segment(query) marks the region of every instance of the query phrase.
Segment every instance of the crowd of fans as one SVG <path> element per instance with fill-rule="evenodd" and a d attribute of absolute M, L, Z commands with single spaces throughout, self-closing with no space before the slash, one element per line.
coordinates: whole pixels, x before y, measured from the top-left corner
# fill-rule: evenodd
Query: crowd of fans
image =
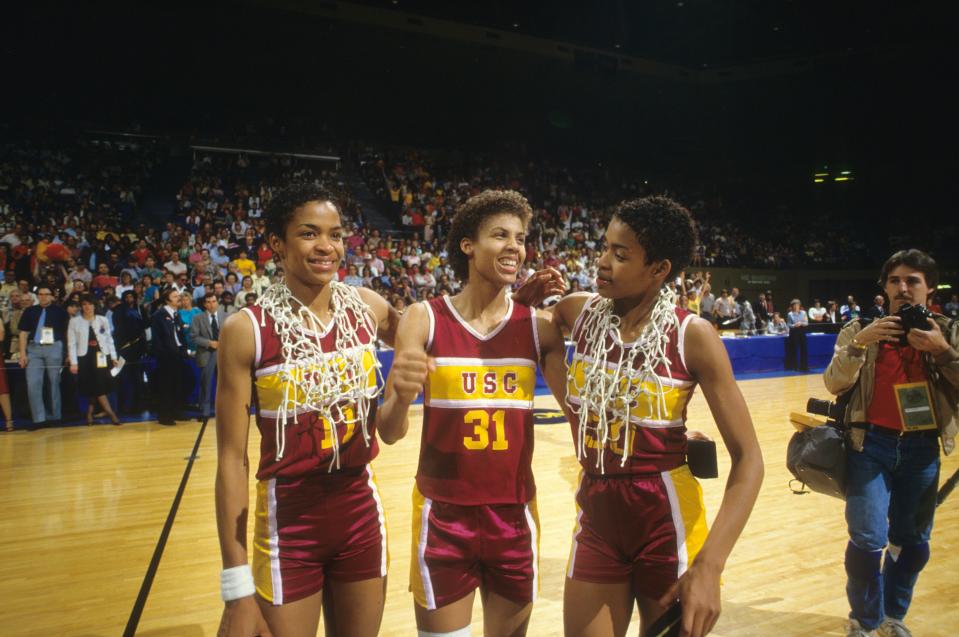
<path fill-rule="evenodd" d="M 190 175 L 177 192 L 170 219 L 161 228 L 133 223 L 144 184 L 158 156 L 149 144 L 87 142 L 55 148 L 37 144 L 0 147 L 0 311 L 4 326 L 3 358 L 16 362 L 20 357 L 19 328 L 24 310 L 38 304 L 40 287 L 49 290 L 52 302 L 65 310 L 68 319 L 92 310 L 108 319 L 119 353 L 133 369 L 147 351 L 149 318 L 161 306 L 161 291 L 171 287 L 179 293 L 178 321 L 187 328 L 211 291 L 227 315 L 254 301 L 276 279 L 278 263 L 265 236 L 264 209 L 275 191 L 287 183 L 308 181 L 322 185 L 337 197 L 344 216 L 346 258 L 338 277 L 347 284 L 375 288 L 400 311 L 414 302 L 457 291 L 460 286 L 448 262 L 444 241 L 451 217 L 459 204 L 486 188 L 509 188 L 525 193 L 535 211 L 519 285 L 538 268 L 553 267 L 564 273 L 570 291 L 593 290 L 606 210 L 619 200 L 651 193 L 655 187 L 600 164 L 573 169 L 544 162 L 510 163 L 491 157 L 405 151 L 361 152 L 359 168 L 368 185 L 397 215 L 399 231 L 383 231 L 368 226 L 363 210 L 332 164 L 285 155 L 197 152 Z M 749 301 L 736 290 L 713 290 L 708 267 L 732 265 L 779 267 L 829 263 L 841 256 L 855 258 L 867 249 L 834 226 L 827 229 L 812 223 L 771 225 L 772 231 L 748 230 L 734 223 L 721 196 L 680 186 L 680 197 L 696 217 L 701 239 L 692 267 L 698 271 L 680 274 L 672 283 L 679 303 L 724 328 L 747 333 L 784 333 L 800 322 L 841 322 L 857 315 L 856 303 L 814 302 L 806 311 L 798 301 L 781 307 L 767 293 Z M 789 217 L 786 209 L 767 214 L 769 220 Z M 955 297 L 941 311 L 959 313 Z"/>

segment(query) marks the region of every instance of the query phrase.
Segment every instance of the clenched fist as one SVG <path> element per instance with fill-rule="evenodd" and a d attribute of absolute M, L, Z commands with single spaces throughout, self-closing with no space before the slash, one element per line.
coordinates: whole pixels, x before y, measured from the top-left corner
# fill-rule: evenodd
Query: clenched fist
<path fill-rule="evenodd" d="M 432 359 L 424 352 L 406 352 L 403 356 L 395 359 L 390 372 L 390 380 L 394 391 L 403 403 L 412 403 L 423 389 L 428 373 L 435 370 L 435 365 Z"/>

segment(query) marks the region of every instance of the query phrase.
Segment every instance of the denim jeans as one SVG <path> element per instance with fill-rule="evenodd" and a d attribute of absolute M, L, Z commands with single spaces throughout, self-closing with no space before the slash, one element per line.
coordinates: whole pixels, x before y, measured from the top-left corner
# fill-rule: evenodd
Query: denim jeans
<path fill-rule="evenodd" d="M 64 360 L 64 345 L 62 341 L 57 341 L 52 344 L 46 345 L 41 345 L 34 342 L 27 342 L 27 353 L 28 361 L 26 370 L 27 389 L 33 423 L 40 424 L 47 420 L 61 420 L 61 404 L 60 375 Z M 44 399 L 44 376 L 49 384 L 50 408 L 47 412 Z"/>
<path fill-rule="evenodd" d="M 880 552 L 889 543 L 894 554 L 903 547 L 914 553 L 917 546 L 926 551 L 932 528 L 940 463 L 938 437 L 898 437 L 867 430 L 862 453 L 849 450 L 847 464 L 846 518 L 851 544 L 865 552 Z M 882 575 L 876 570 L 875 577 L 847 575 L 847 595 L 851 609 L 850 616 L 868 630 L 876 628 L 886 616 L 901 620 L 906 616 L 921 563 L 914 572 L 901 568 L 890 568 L 892 557 L 887 549 Z"/>

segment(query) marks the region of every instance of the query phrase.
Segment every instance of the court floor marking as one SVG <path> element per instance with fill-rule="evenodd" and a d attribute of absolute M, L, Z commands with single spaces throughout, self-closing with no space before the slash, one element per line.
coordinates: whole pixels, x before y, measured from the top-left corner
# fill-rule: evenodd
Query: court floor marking
<path fill-rule="evenodd" d="M 194 462 L 208 422 L 208 418 L 204 417 L 192 451 L 189 457 L 182 478 L 156 545 L 155 549 L 124 632 L 124 637 L 134 637 L 145 606 L 158 568 L 183 495 L 191 473 Z"/>

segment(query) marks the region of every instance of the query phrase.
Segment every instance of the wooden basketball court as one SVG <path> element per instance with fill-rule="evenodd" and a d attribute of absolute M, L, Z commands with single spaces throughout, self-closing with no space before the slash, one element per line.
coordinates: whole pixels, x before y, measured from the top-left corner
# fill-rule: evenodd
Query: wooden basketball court
<path fill-rule="evenodd" d="M 194 420 L 169 428 L 150 423 L 70 428 L 0 435 L 0 502 L 7 513 L 0 520 L 0 599 L 0 624 L 4 635 L 113 636 L 123 634 L 201 427 Z M 846 538 L 841 501 L 817 494 L 794 496 L 787 487 L 789 475 L 784 465 L 786 443 L 793 430 L 787 419 L 790 411 L 802 410 L 808 396 L 827 397 L 819 374 L 741 381 L 758 432 L 766 463 L 766 479 L 751 520 L 724 573 L 723 614 L 713 634 L 721 637 L 842 635 L 846 612 L 843 561 Z M 195 637 L 215 635 L 222 606 L 219 596 L 220 560 L 214 520 L 215 430 L 211 422 L 203 437 L 136 633 L 151 637 Z M 529 635 L 562 635 L 562 590 L 573 521 L 573 489 L 578 469 L 567 423 L 537 426 L 534 464 L 542 529 L 540 571 L 543 585 L 532 616 Z M 410 555 L 410 494 L 416 466 L 421 412 L 416 410 L 408 439 L 384 448 L 374 465 L 386 509 L 391 557 L 389 587 L 381 635 L 415 635 L 411 595 L 407 590 Z M 932 543 L 932 559 L 920 578 L 908 623 L 916 635 L 935 637 L 954 634 L 959 618 L 959 494 L 954 494 L 938 511 Z M 729 461 L 720 444 L 720 479 L 702 482 L 710 517 L 719 505 Z M 690 407 L 690 426 L 719 437 L 701 393 Z M 959 467 L 959 454 L 943 459 L 943 480 Z M 472 634 L 482 635 L 481 613 L 475 612 Z M 556 407 L 552 397 L 538 397 L 537 407 Z M 256 429 L 251 427 L 251 449 L 257 454 Z"/>

